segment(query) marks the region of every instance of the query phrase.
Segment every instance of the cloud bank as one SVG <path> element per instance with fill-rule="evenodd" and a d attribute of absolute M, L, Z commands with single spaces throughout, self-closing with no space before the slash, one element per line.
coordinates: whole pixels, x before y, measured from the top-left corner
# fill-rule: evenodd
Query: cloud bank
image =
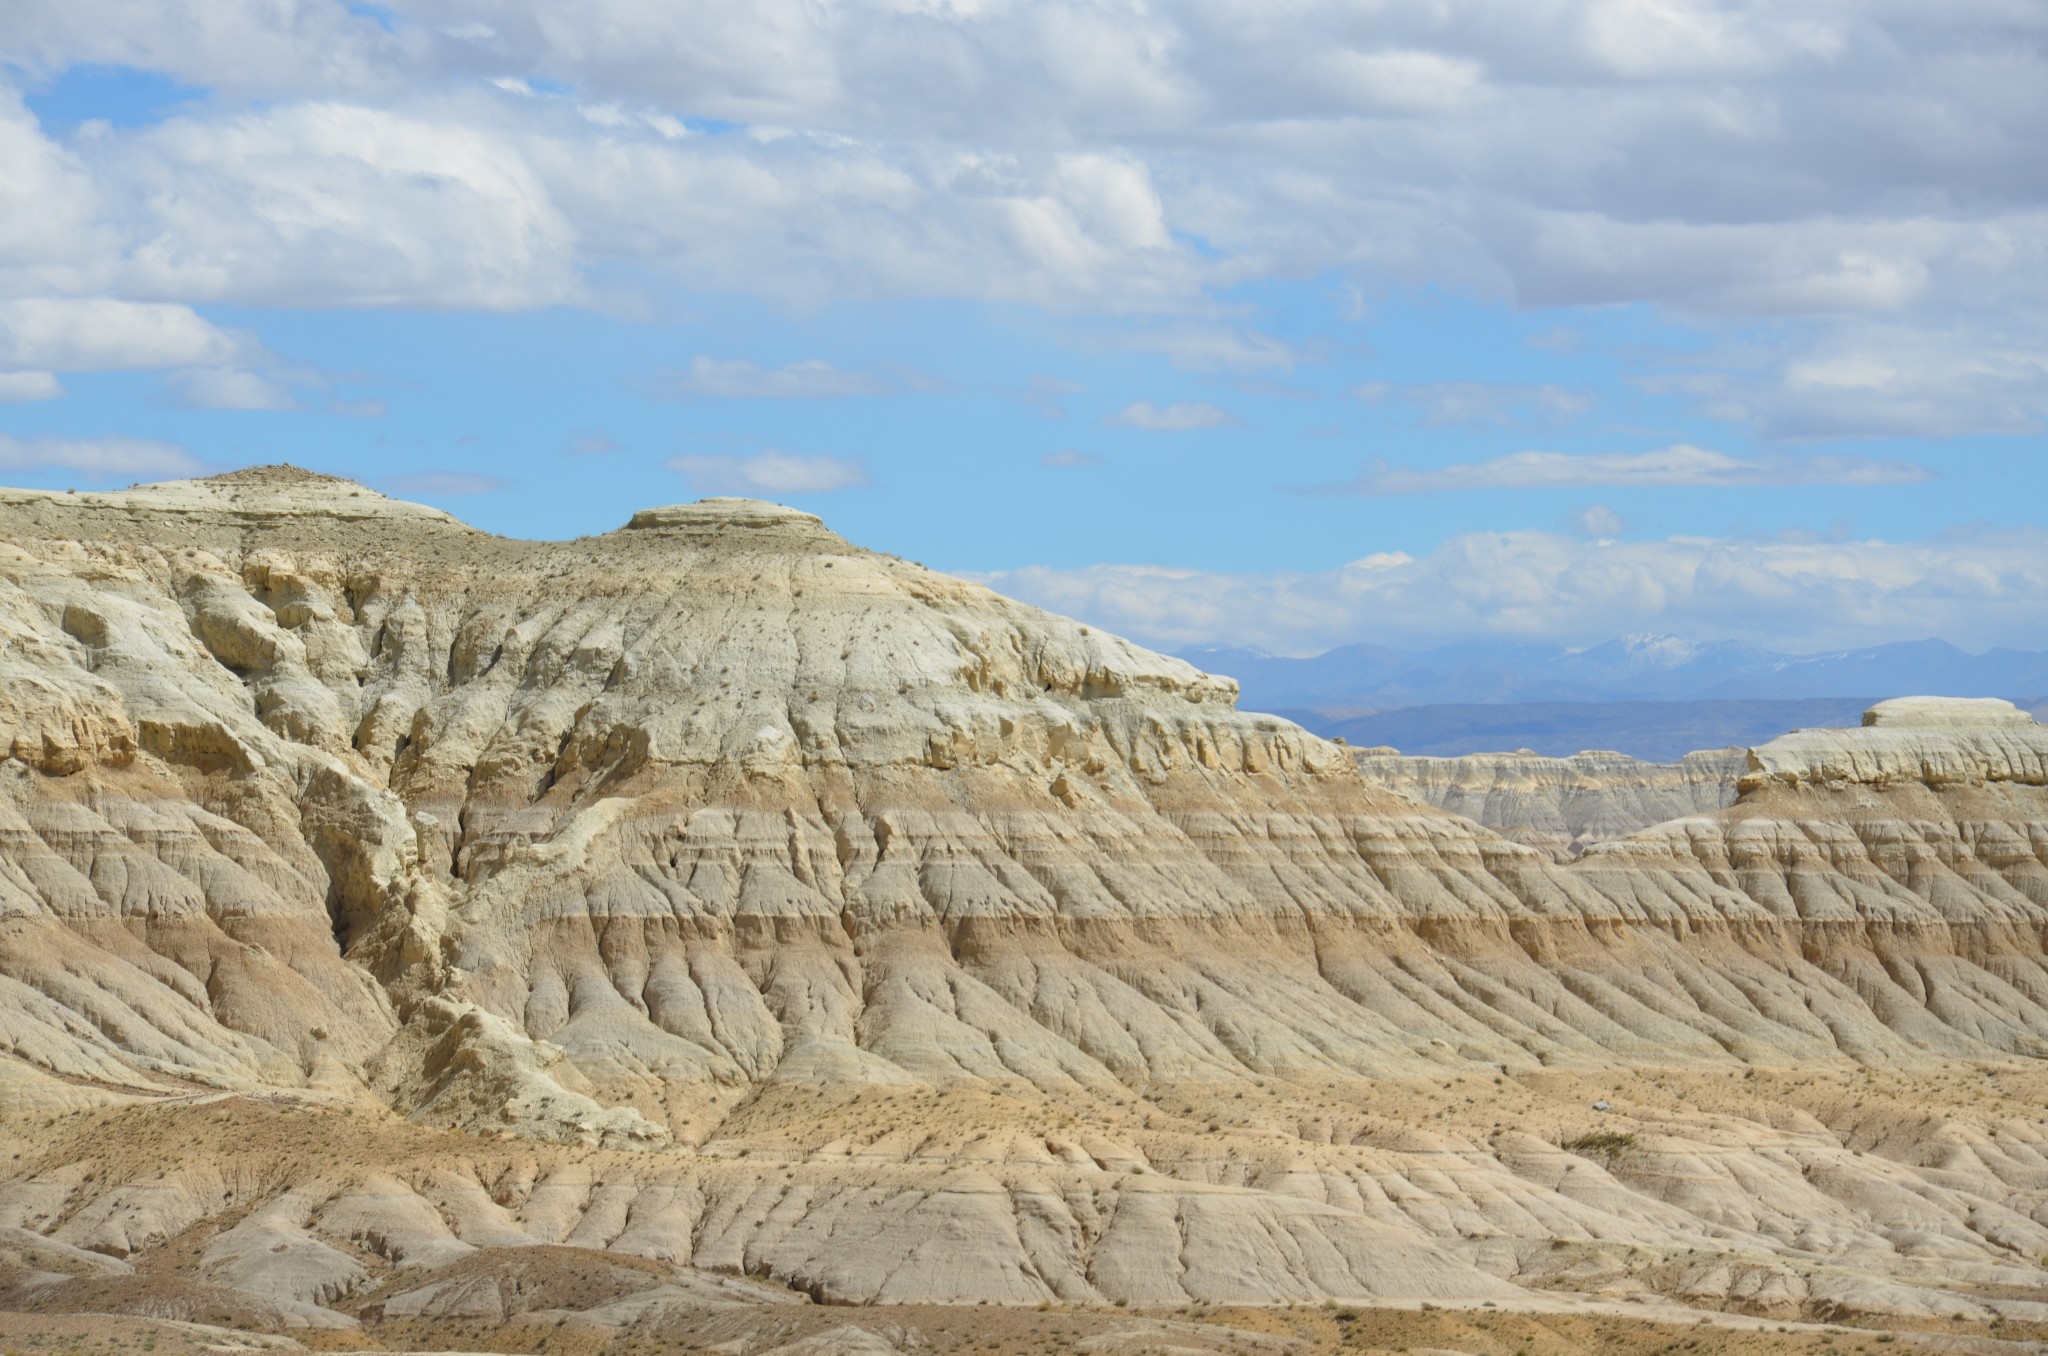
<path fill-rule="evenodd" d="M 138 370 L 226 365 L 250 354 L 255 348 L 250 341 L 223 331 L 185 305 L 131 302 L 105 298 L 30 297 L 0 300 L 0 368 L 60 371 Z"/>
<path fill-rule="evenodd" d="M 1909 542 L 1710 539 L 1631 541 L 1540 531 L 1461 534 L 1422 556 L 1381 552 L 1322 573 L 1237 574 L 1139 565 L 1103 565 L 1079 569 L 1027 568 L 976 576 L 1001 591 L 1168 649 L 1221 641 L 1304 655 L 1355 641 L 1421 646 L 1480 636 L 1585 645 L 1629 631 L 1657 631 L 1701 638 L 1728 637 L 1795 652 L 1937 635 L 1966 646 L 1991 646 L 2048 630 L 2048 531 L 1960 532 Z M 1596 513 L 1586 527 L 1612 526 Z"/>
<path fill-rule="evenodd" d="M 502 309 L 609 303 L 655 282 L 816 305 L 843 299 L 938 297 L 1023 303 L 1132 319 L 1131 340 L 1198 371 L 1285 369 L 1300 355 L 1221 316 L 1220 296 L 1248 280 L 1341 272 L 1364 283 L 1457 287 L 1530 306 L 1652 305 L 1708 324 L 1733 318 L 1771 325 L 1769 362 L 1731 346 L 1662 379 L 1772 438 L 2036 429 L 2048 408 L 2048 205 L 2038 138 L 2048 114 L 2048 10 L 1994 0 L 1788 7 L 1693 0 L 1538 0 L 1512 7 L 1432 0 L 1303 0 L 1276 24 L 1269 4 L 1239 0 L 1161 7 L 1124 0 L 997 0 L 966 4 L 600 1 L 572 7 L 535 0 L 15 0 L 8 10 L 10 73 L 0 76 L 0 296 L 175 307 L 207 302 Z M 80 62 L 139 66 L 211 93 L 143 126 L 43 126 L 22 96 Z M 1410 391 L 1435 420 L 1513 418 L 1442 389 Z M 218 354 L 164 365 L 224 366 Z"/>

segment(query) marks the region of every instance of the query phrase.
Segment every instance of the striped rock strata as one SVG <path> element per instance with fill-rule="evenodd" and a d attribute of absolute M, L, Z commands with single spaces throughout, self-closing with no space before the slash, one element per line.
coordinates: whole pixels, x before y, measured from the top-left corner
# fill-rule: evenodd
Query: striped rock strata
<path fill-rule="evenodd" d="M 763 1300 L 1165 1304 L 1334 1298 L 1539 1304 L 1554 1290 L 1650 1295 L 1793 1315 L 1866 1311 L 2030 1320 L 2047 1250 L 2048 817 L 2039 726 L 1934 714 L 1761 747 L 1737 803 L 1591 846 L 1571 865 L 1366 781 L 1347 754 L 1280 720 L 1237 712 L 1231 681 L 841 539 L 808 514 L 740 500 L 650 510 L 610 535 L 560 544 L 504 540 L 340 481 L 273 469 L 109 495 L 0 493 L 0 1136 L 0 1302 L 138 1304 L 175 1282 L 273 1323 L 338 1326 L 504 1309 L 521 1290 L 502 1270 L 540 1246 L 606 1258 L 605 1314 Z"/>
<path fill-rule="evenodd" d="M 1404 757 L 1389 748 L 1355 748 L 1350 751 L 1364 779 L 1371 783 L 1475 821 L 1563 862 L 1575 858 L 1593 843 L 1622 838 L 1667 820 L 1717 811 L 1733 804 L 1749 762 L 1746 749 L 1696 751 L 1671 764 L 1648 762 L 1610 751 L 1586 751 L 1566 757 L 1547 757 L 1530 751 L 1471 754 L 1453 757 Z"/>

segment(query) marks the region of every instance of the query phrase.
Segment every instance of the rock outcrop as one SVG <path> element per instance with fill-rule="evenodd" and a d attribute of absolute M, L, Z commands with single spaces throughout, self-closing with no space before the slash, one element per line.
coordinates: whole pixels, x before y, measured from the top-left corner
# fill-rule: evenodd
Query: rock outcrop
<path fill-rule="evenodd" d="M 1746 749 L 1698 751 L 1670 764 L 1647 762 L 1609 751 L 1588 751 L 1558 759 L 1526 751 L 1443 757 L 1404 757 L 1391 748 L 1352 749 L 1357 769 L 1368 782 L 1485 825 L 1513 841 L 1534 847 L 1560 862 L 1576 859 L 1590 844 L 1624 837 L 1664 821 L 1718 811 L 1734 804 L 1749 764 Z"/>
<path fill-rule="evenodd" d="M 1231 681 L 836 537 L 810 514 L 729 499 L 641 512 L 620 532 L 564 544 L 505 541 L 346 483 L 276 469 L 107 495 L 0 493 L 0 1087 L 7 1113 L 0 1237 L 26 1239 L 12 1295 L 128 1294 L 73 1255 L 140 1263 L 287 1326 L 411 1321 L 506 1303 L 511 1249 L 562 1249 L 565 1306 L 645 1316 L 741 1285 L 830 1302 L 1167 1303 L 1338 1299 L 1530 1304 L 1537 1289 L 1634 1293 L 1795 1316 L 1863 1311 L 2028 1321 L 2027 1289 L 2047 1283 L 2048 807 L 2037 726 L 1885 706 L 1869 730 L 1800 734 L 1754 751 L 1739 796 L 1607 842 L 1600 812 L 1558 825 L 1591 845 L 1571 864 L 1367 780 L 1345 750 L 1234 706 Z M 1724 795 L 1717 762 L 1696 795 Z"/>
<path fill-rule="evenodd" d="M 2034 787 L 2048 786 L 2048 729 L 2009 702 L 1996 699 L 1946 699 L 1915 697 L 1882 702 L 1870 709 L 1858 729 L 1799 731 L 1755 749 L 1747 770 L 1753 782 L 1776 781 L 1788 784 L 1971 785 L 2006 783 Z"/>

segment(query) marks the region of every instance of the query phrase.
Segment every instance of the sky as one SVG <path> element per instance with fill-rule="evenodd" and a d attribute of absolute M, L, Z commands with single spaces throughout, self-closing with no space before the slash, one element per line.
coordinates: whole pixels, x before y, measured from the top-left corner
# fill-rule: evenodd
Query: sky
<path fill-rule="evenodd" d="M 1486 638 L 1576 646 L 1646 631 L 1804 652 L 1938 636 L 1968 648 L 2048 646 L 2048 7 L 2035 0 L 1518 0 L 733 0 L 8 0 L 0 20 L 0 482 L 95 489 L 286 460 L 445 508 L 495 533 L 557 539 L 614 530 L 640 506 L 744 494 L 816 511 L 841 534 L 1168 648 L 1224 643 L 1298 655 L 1358 642 L 1417 648 Z"/>

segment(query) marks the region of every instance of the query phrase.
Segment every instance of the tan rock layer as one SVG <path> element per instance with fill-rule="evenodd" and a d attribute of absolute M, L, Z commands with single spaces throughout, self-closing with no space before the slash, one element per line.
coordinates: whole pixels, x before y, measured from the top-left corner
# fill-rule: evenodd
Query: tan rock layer
<path fill-rule="evenodd" d="M 1945 1091 L 1938 1116 L 1900 1111 L 1966 1060 L 2019 1087 L 2048 1053 L 2048 806 L 2038 727 L 1913 708 L 1864 730 L 1801 735 L 1755 751 L 1740 800 L 1605 841 L 1615 816 L 1559 820 L 1584 853 L 1571 865 L 1366 780 L 1346 754 L 1282 721 L 1235 712 L 1230 681 L 840 540 L 809 516 L 738 500 L 650 511 L 611 536 L 563 544 L 507 542 L 343 483 L 274 471 L 104 496 L 0 494 L 0 1086 L 13 1104 L 168 1136 L 217 1089 L 296 1099 L 274 1134 L 315 1136 L 262 1168 L 117 1162 L 83 1139 L 37 1149 L 0 1192 L 0 1228 L 124 1258 L 203 1232 L 195 1273 L 309 1324 L 393 1275 L 511 1246 L 591 1248 L 721 1275 L 752 1275 L 828 1300 L 1498 1298 L 1615 1274 L 1695 1297 L 1938 1311 L 1971 1287 L 2037 1284 L 2048 1247 L 2048 1149 L 2038 1117 Z M 417 1125 L 556 1142 L 558 1149 L 411 1147 L 402 1171 L 360 1130 L 399 1114 Z M 1866 1095 L 1818 1118 L 1799 1093 L 1738 1093 L 1790 1069 Z M 485 1284 L 452 1276 L 418 1285 L 420 1312 Z M 1596 805 L 1630 771 L 1573 768 Z M 1564 1240 L 1641 1248 L 1626 1265 Z M 1683 793 L 1722 795 L 1719 763 Z"/>
<path fill-rule="evenodd" d="M 1562 862 L 1574 859 L 1593 843 L 1611 841 L 1673 819 L 1715 812 L 1734 804 L 1749 763 L 1746 749 L 1696 751 L 1673 764 L 1652 763 L 1611 752 L 1589 751 L 1558 759 L 1528 752 L 1447 757 L 1405 757 L 1384 749 L 1353 749 L 1352 758 L 1368 782 L 1479 823 Z"/>

